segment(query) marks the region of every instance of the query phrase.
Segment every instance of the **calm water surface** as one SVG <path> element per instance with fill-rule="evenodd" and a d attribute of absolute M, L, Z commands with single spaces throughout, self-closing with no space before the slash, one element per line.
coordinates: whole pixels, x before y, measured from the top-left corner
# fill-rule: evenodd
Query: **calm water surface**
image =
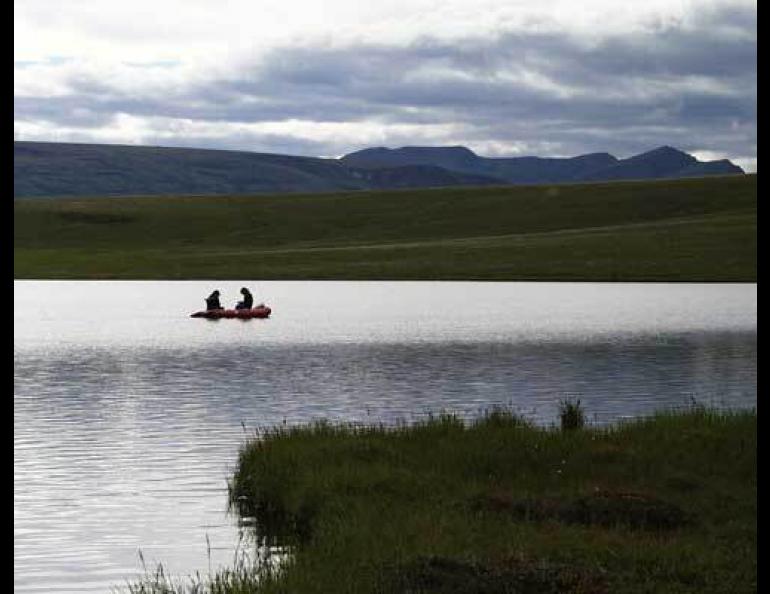
<path fill-rule="evenodd" d="M 429 411 L 452 411 L 469 417 L 494 406 L 510 406 L 540 424 L 554 423 L 559 399 L 580 397 L 593 423 L 606 423 L 664 408 L 685 406 L 692 398 L 710 405 L 735 408 L 756 407 L 756 284 L 431 283 L 427 282 L 14 282 L 14 588 L 16 592 L 106 592 L 140 573 L 139 549 L 149 564 L 160 560 L 171 573 L 182 575 L 230 564 L 241 528 L 226 512 L 226 482 L 245 436 L 255 427 L 304 422 L 321 417 L 348 421 L 389 422 L 418 419 Z M 275 310 L 270 320 L 205 320 L 188 318 L 215 287 L 221 290 L 224 305 L 232 306 L 244 284 Z"/>

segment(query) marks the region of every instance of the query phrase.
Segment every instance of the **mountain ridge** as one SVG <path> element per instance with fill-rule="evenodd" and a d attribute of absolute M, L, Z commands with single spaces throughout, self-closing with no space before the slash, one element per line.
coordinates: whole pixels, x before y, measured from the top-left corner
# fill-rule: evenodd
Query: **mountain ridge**
<path fill-rule="evenodd" d="M 410 146 L 395 149 L 373 147 L 353 152 L 336 159 L 229 150 L 123 145 L 14 141 L 14 197 L 123 196 L 128 195 L 290 193 L 470 186 L 509 185 L 687 177 L 707 175 L 743 174 L 743 170 L 725 159 L 705 162 L 672 147 L 664 146 L 620 160 L 608 153 L 592 153 L 569 158 L 539 157 L 534 156 L 494 158 L 481 157 L 465 146 L 434 147 Z"/>
<path fill-rule="evenodd" d="M 485 175 L 500 178 L 511 184 L 536 183 L 555 183 L 589 181 L 606 181 L 626 179 L 657 179 L 722 174 L 743 174 L 744 170 L 727 160 L 702 162 L 689 154 L 669 146 L 665 145 L 621 160 L 606 152 L 591 153 L 574 157 L 560 158 L 535 156 L 491 158 L 480 157 L 465 147 L 440 147 L 441 152 L 437 152 L 435 147 L 403 147 L 395 149 L 380 147 L 354 152 L 341 158 L 341 162 L 363 168 L 380 168 L 400 164 L 435 164 L 459 172 Z M 456 157 L 462 154 L 462 164 Z M 446 158 L 451 153 L 452 159 Z"/>

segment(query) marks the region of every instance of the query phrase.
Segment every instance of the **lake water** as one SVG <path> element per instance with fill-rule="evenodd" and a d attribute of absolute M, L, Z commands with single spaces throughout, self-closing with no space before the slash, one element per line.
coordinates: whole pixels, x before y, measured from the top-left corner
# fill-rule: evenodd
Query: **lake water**
<path fill-rule="evenodd" d="M 150 566 L 160 560 L 171 574 L 186 575 L 231 563 L 241 529 L 236 518 L 227 515 L 227 483 L 240 445 L 253 428 L 325 418 L 344 421 L 388 422 L 417 420 L 429 412 L 449 411 L 470 417 L 496 406 L 510 407 L 540 424 L 556 423 L 559 399 L 580 398 L 591 422 L 602 424 L 696 401 L 728 408 L 756 407 L 756 284 L 443 283 L 428 282 L 98 282 L 16 281 L 14 303 L 14 590 L 18 592 L 106 592 L 140 573 L 139 549 Z M 232 306 L 243 284 L 274 309 L 270 320 L 210 320 L 188 318 L 215 287 L 222 292 L 223 305 Z"/>

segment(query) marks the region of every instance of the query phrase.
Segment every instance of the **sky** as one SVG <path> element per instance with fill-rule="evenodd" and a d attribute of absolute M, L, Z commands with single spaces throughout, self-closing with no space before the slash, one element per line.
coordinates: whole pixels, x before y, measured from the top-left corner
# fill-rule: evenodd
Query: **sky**
<path fill-rule="evenodd" d="M 562 157 L 602 151 L 623 158 L 663 145 L 675 146 L 705 160 L 728 158 L 748 171 L 756 171 L 757 117 L 757 0 L 653 0 L 620 2 L 604 0 L 385 0 L 365 3 L 358 0 L 67 0 L 14 0 L 14 140 L 110 143 L 230 149 L 312 156 L 335 157 L 367 147 L 463 145 L 486 157 L 542 156 Z"/>

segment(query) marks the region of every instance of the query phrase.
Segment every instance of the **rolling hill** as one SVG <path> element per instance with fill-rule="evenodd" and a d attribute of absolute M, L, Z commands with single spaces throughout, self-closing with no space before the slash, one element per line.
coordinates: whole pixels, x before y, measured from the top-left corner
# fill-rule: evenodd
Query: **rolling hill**
<path fill-rule="evenodd" d="M 757 245 L 757 178 L 756 174 L 675 180 L 634 181 L 525 186 L 196 197 L 18 199 L 14 200 L 14 277 L 18 279 L 197 279 L 478 280 L 705 281 L 756 281 Z"/>

